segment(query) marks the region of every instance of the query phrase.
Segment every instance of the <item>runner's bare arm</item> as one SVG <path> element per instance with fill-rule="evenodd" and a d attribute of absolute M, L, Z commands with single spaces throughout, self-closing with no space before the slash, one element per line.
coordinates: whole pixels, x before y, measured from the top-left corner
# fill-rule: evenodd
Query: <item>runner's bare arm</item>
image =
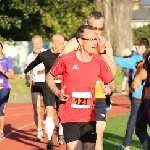
<path fill-rule="evenodd" d="M 47 85 L 56 96 L 59 96 L 60 95 L 60 91 L 57 87 L 54 81 L 53 76 L 49 73 L 47 73 L 46 78 L 46 83 Z"/>
<path fill-rule="evenodd" d="M 63 51 L 59 56 L 63 56 L 61 55 L 69 53 L 77 49 L 79 45 L 79 44 L 76 39 L 77 38 L 73 38 L 69 41 L 68 41 Z"/>
<path fill-rule="evenodd" d="M 30 74 L 29 71 L 26 75 L 25 73 L 25 78 L 26 80 L 25 85 L 28 87 L 30 87 Z"/>
<path fill-rule="evenodd" d="M 114 80 L 111 82 L 107 84 L 109 85 L 112 92 L 115 92 L 116 87 L 116 83 L 114 81 Z"/>
<path fill-rule="evenodd" d="M 107 41 L 105 44 L 106 50 L 106 54 L 103 54 L 101 55 L 106 61 L 111 70 L 111 71 L 115 77 L 117 70 L 117 66 L 114 61 L 113 58 L 113 50 L 111 46 L 110 42 Z"/>

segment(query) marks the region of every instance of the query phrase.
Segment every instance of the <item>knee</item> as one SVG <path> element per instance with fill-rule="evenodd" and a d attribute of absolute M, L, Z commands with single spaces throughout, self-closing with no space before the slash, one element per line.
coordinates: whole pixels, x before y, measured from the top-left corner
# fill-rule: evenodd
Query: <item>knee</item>
<path fill-rule="evenodd" d="M 46 116 L 49 117 L 53 117 L 53 106 L 46 106 Z"/>
<path fill-rule="evenodd" d="M 105 130 L 106 126 L 106 122 L 104 121 L 97 121 L 96 128 L 97 135 L 98 134 L 102 134 Z"/>

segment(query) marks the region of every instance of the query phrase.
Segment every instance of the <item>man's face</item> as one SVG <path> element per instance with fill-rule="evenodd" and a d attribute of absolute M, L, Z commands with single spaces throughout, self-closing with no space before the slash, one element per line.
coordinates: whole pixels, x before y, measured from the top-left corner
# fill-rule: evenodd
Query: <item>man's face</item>
<path fill-rule="evenodd" d="M 33 51 L 38 54 L 39 53 L 41 52 L 43 46 L 43 42 L 41 38 L 34 38 L 33 37 L 32 42 Z"/>
<path fill-rule="evenodd" d="M 146 49 L 144 45 L 138 46 L 139 45 L 135 45 L 136 50 L 139 55 L 143 55 L 146 50 Z"/>
<path fill-rule="evenodd" d="M 82 35 L 81 42 L 80 44 L 84 51 L 89 52 L 87 53 L 93 54 L 95 52 L 95 48 L 97 44 L 97 36 L 94 30 L 86 29 L 84 30 L 84 34 Z"/>
<path fill-rule="evenodd" d="M 57 53 L 61 53 L 63 51 L 64 47 L 64 41 L 65 43 L 64 38 L 59 38 L 55 41 L 54 41 L 53 45 L 54 43 L 54 48 L 56 52 Z"/>
<path fill-rule="evenodd" d="M 96 34 L 101 35 L 103 30 L 104 30 L 104 18 L 97 19 L 91 18 L 89 22 L 89 25 L 95 28 L 95 30 Z"/>

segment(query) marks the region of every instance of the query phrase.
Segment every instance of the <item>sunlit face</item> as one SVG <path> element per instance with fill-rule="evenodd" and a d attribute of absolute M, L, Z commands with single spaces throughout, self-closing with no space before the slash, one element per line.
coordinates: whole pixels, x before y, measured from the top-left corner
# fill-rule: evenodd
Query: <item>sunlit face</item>
<path fill-rule="evenodd" d="M 37 37 L 36 37 L 32 39 L 32 43 L 33 51 L 38 54 L 39 53 L 41 52 L 43 46 L 43 42 L 41 38 Z"/>
<path fill-rule="evenodd" d="M 55 50 L 56 53 L 61 53 L 63 51 L 64 47 L 64 42 L 65 42 L 63 37 L 59 37 L 58 39 L 53 42 L 53 46 Z"/>
<path fill-rule="evenodd" d="M 91 18 L 89 22 L 89 25 L 95 28 L 95 30 L 96 34 L 101 35 L 103 30 L 104 30 L 104 18 L 97 19 Z"/>
<path fill-rule="evenodd" d="M 3 48 L 1 44 L 0 45 L 0 54 L 4 53 L 3 52 Z"/>
<path fill-rule="evenodd" d="M 83 34 L 81 39 L 80 42 L 81 40 L 80 44 L 84 51 L 88 51 L 86 52 L 93 54 L 95 52 L 95 48 L 97 44 L 97 36 L 94 30 L 86 29 L 84 30 L 84 34 Z"/>
<path fill-rule="evenodd" d="M 146 50 L 145 46 L 143 45 L 140 46 L 136 45 L 135 46 L 136 50 L 139 55 L 142 55 Z"/>

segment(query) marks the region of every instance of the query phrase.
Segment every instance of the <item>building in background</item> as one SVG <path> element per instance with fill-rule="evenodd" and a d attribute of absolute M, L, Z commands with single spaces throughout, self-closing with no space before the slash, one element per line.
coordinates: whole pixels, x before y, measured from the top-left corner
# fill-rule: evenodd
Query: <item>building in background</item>
<path fill-rule="evenodd" d="M 132 23 L 131 24 L 132 28 L 137 28 L 149 25 L 150 23 L 150 0 L 135 0 L 135 3 L 133 7 L 132 19 Z"/>

